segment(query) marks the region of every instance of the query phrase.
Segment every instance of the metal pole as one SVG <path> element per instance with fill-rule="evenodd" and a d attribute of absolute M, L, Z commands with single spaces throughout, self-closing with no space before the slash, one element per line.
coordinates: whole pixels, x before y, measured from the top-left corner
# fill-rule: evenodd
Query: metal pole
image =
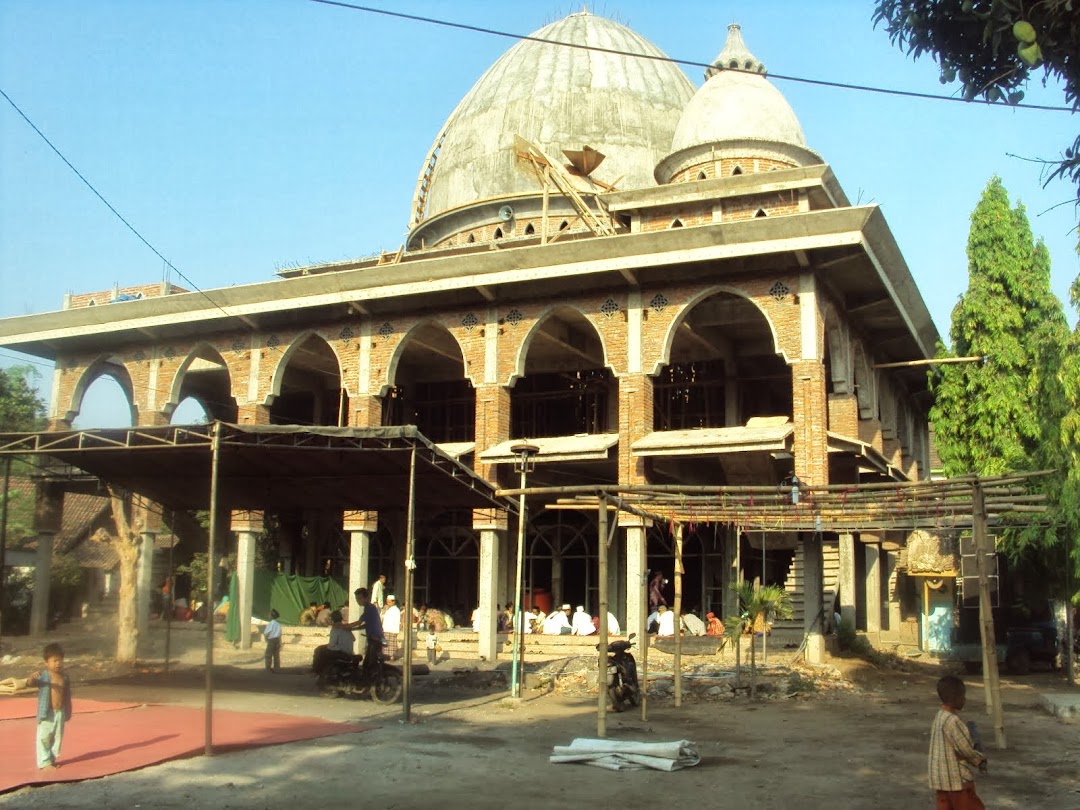
<path fill-rule="evenodd" d="M 766 587 L 766 534 L 763 530 L 761 534 L 762 550 L 762 565 L 761 588 Z M 762 615 L 762 639 L 763 655 L 762 666 L 764 667 L 767 663 L 767 623 L 766 616 Z"/>
<path fill-rule="evenodd" d="M 682 699 L 681 664 L 682 596 L 683 572 L 683 525 L 680 523 L 675 525 L 675 551 L 674 592 L 674 644 L 673 667 L 674 689 L 674 705 L 680 708 Z"/>
<path fill-rule="evenodd" d="M 972 496 L 973 506 L 973 540 L 975 545 L 977 569 L 979 582 L 979 610 L 985 668 L 983 674 L 988 686 L 991 704 L 990 709 L 997 747 L 1003 750 L 1007 747 L 1004 726 L 995 638 L 986 554 L 987 548 L 986 517 L 983 488 L 977 481 L 973 486 Z"/>
<path fill-rule="evenodd" d="M 176 514 L 173 509 L 170 530 L 171 538 L 169 548 L 168 577 L 169 595 L 168 604 L 163 604 L 163 610 L 165 614 L 166 626 L 164 662 L 165 674 L 169 674 L 170 664 L 171 620 L 174 612 L 175 598 L 174 562 L 175 530 Z M 250 621 L 247 631 L 250 635 Z"/>
<path fill-rule="evenodd" d="M 608 610 L 608 585 L 607 576 L 608 560 L 607 555 L 608 515 L 606 498 L 602 494 L 599 498 L 598 515 L 598 553 L 599 629 L 598 660 L 597 737 L 602 738 L 606 737 L 607 684 L 608 632 L 607 614 Z"/>
<path fill-rule="evenodd" d="M 511 688 L 511 696 L 515 698 L 521 697 L 521 683 L 523 679 L 524 610 L 522 603 L 523 595 L 523 579 L 526 509 L 526 498 L 524 492 L 519 495 L 518 536 L 515 577 L 515 607 L 517 619 L 515 623 L 514 634 Z M 523 454 L 520 470 L 520 486 L 523 491 L 526 486 L 527 454 Z"/>
<path fill-rule="evenodd" d="M 0 515 L 0 649 L 2 649 L 2 628 L 3 608 L 6 597 L 6 567 L 6 540 L 9 505 L 9 485 L 12 459 L 8 456 L 5 460 L 5 468 L 2 501 L 3 511 Z"/>
<path fill-rule="evenodd" d="M 417 451 L 414 445 L 410 456 L 408 505 L 406 517 L 407 521 L 406 530 L 404 617 L 399 632 L 404 632 L 403 698 L 402 696 L 403 718 L 407 724 L 411 718 L 411 689 L 412 677 L 413 629 L 412 614 L 415 562 L 414 558 L 415 548 L 415 491 Z"/>
<path fill-rule="evenodd" d="M 218 526 L 218 482 L 220 447 L 220 421 L 215 421 L 211 429 L 212 437 L 212 448 L 209 507 L 210 511 L 207 565 L 207 589 L 206 612 L 207 627 L 206 642 L 206 669 L 204 715 L 205 755 L 212 756 L 213 752 L 212 736 L 213 682 L 213 651 L 214 629 L 213 591 L 215 570 L 214 547 Z"/>

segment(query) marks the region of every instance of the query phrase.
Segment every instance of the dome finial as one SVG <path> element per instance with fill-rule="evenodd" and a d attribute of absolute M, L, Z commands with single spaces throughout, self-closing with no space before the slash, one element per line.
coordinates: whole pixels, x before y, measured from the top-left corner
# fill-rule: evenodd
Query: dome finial
<path fill-rule="evenodd" d="M 726 69 L 731 69 L 765 75 L 766 71 L 764 64 L 749 51 L 742 38 L 740 25 L 733 22 L 728 27 L 728 33 L 726 41 L 721 51 L 705 72 L 706 80 Z"/>

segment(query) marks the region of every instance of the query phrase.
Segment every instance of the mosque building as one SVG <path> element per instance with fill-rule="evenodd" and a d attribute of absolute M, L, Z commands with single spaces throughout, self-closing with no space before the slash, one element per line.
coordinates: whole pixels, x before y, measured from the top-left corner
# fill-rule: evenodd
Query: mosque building
<path fill-rule="evenodd" d="M 781 486 L 907 481 L 929 476 L 926 370 L 894 364 L 932 357 L 939 335 L 879 207 L 851 204 L 824 159 L 808 146 L 798 119 L 734 24 L 699 89 L 653 45 L 622 24 L 588 13 L 574 13 L 516 43 L 482 75 L 445 122 L 421 163 L 404 248 L 368 259 L 284 270 L 267 282 L 191 293 L 159 284 L 67 297 L 63 311 L 0 320 L 0 345 L 55 361 L 51 429 L 69 428 L 92 381 L 106 374 L 124 388 L 134 425 L 167 425 L 180 402 L 194 397 L 211 418 L 242 424 L 374 426 L 409 424 L 493 483 L 515 484 L 513 445 L 526 438 L 539 449 L 529 485 Z M 498 654 L 493 608 L 513 599 L 515 519 L 497 511 L 428 514 L 420 501 L 415 600 L 464 612 L 482 608 L 479 654 Z M 801 611 L 805 538 L 794 532 L 746 533 L 731 525 L 701 524 L 686 535 L 684 604 L 729 615 L 735 576 L 786 585 Z M 385 571 L 392 582 L 404 580 L 403 518 L 389 513 L 279 514 L 285 571 L 321 574 L 327 561 L 355 587 Z M 525 571 L 529 602 L 544 598 L 597 607 L 596 515 L 544 508 L 531 503 Z M 837 588 L 835 569 L 852 590 L 845 606 L 867 631 L 895 638 L 904 625 L 896 595 L 904 536 L 833 534 L 824 526 L 825 592 Z M 609 567 L 613 614 L 634 628 L 645 606 L 641 583 L 648 569 L 672 572 L 670 528 L 622 513 Z"/>

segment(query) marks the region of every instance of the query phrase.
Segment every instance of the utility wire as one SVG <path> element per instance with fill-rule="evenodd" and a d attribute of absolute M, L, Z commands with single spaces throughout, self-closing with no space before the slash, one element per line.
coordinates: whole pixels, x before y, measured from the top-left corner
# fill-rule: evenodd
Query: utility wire
<path fill-rule="evenodd" d="M 529 35 L 523 35 L 435 18 L 348 3 L 337 0 L 309 0 L 314 3 L 467 31 L 520 41 L 529 41 L 582 50 L 708 69 L 715 68 L 714 64 L 659 55 L 636 53 L 615 49 L 546 39 Z M 826 87 L 931 100 L 981 104 L 1009 108 L 1022 108 L 1073 113 L 1073 109 L 1068 107 L 1019 103 L 1005 105 L 985 100 L 968 100 L 959 97 L 893 89 L 769 73 L 767 78 Z M 759 74 L 734 68 L 720 68 L 724 70 Z"/>

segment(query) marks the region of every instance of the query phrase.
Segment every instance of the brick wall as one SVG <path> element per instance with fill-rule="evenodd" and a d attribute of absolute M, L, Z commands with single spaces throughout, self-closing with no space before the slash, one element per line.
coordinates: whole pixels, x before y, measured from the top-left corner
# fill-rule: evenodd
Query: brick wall
<path fill-rule="evenodd" d="M 70 309 L 107 304 L 113 301 L 114 297 L 121 296 L 132 296 L 138 299 L 160 297 L 166 295 L 188 292 L 184 289 L 167 283 L 155 283 L 110 289 L 110 290 L 85 293 L 72 294 L 65 296 L 64 309 Z"/>
<path fill-rule="evenodd" d="M 742 174 L 751 174 L 797 167 L 797 163 L 793 161 L 783 161 L 770 158 L 747 156 L 735 158 L 707 159 L 679 171 L 671 178 L 670 183 L 688 182 L 698 180 L 732 176 L 737 166 Z"/>
<path fill-rule="evenodd" d="M 859 433 L 857 402 L 853 395 L 843 394 L 829 394 L 828 399 L 828 430 L 850 437 L 857 437 Z"/>
<path fill-rule="evenodd" d="M 619 380 L 619 418 L 618 473 L 620 482 L 624 484 L 641 484 L 648 483 L 645 470 L 645 459 L 632 456 L 631 451 L 632 444 L 653 430 L 654 378 L 641 373 L 622 376 Z"/>
<path fill-rule="evenodd" d="M 829 483 L 826 434 L 828 417 L 825 390 L 825 369 L 823 363 L 816 361 L 799 361 L 791 364 L 793 387 L 793 405 L 795 472 L 802 481 L 809 485 L 824 485 Z"/>

